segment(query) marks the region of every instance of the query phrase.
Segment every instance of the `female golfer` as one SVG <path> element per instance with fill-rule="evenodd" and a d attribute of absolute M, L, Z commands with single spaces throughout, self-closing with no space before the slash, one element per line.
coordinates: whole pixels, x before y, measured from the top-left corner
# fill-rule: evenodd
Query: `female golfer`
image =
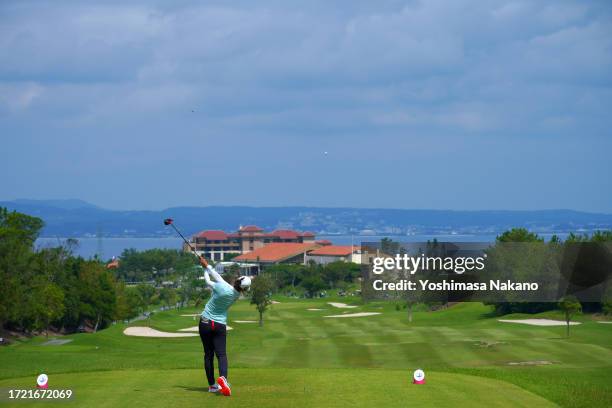
<path fill-rule="evenodd" d="M 227 312 L 229 308 L 239 297 L 242 292 L 248 289 L 251 283 L 250 278 L 245 276 L 237 278 L 232 286 L 226 282 L 208 263 L 204 258 L 200 257 L 200 264 L 205 268 L 204 276 L 207 285 L 212 288 L 212 296 L 206 304 L 201 316 L 199 324 L 199 333 L 204 349 L 204 365 L 209 387 L 209 392 L 220 392 L 226 396 L 231 396 L 230 384 L 227 380 L 228 374 L 228 364 L 226 350 L 226 338 Z M 214 357 L 215 353 L 218 359 L 219 375 L 216 384 L 214 378 Z M 211 275 L 215 282 L 210 280 Z"/>

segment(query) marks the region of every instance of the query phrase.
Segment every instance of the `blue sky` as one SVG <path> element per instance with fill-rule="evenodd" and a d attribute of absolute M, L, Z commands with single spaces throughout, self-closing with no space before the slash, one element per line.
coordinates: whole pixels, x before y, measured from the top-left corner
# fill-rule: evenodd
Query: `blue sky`
<path fill-rule="evenodd" d="M 0 187 L 0 199 L 29 198 L 80 198 L 104 207 L 120 209 L 155 209 L 183 205 L 294 205 L 450 209 L 534 209 L 563 208 L 612 213 L 612 3 L 608 1 L 438 1 L 290 2 L 280 1 L 71 2 L 4 1 L 0 3 Z"/>

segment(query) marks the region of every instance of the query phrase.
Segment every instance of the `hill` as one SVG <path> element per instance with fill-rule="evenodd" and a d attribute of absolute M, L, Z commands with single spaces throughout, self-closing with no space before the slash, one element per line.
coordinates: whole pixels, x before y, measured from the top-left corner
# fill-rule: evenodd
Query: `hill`
<path fill-rule="evenodd" d="M 256 224 L 268 230 L 278 228 L 289 228 L 314 231 L 318 234 L 377 234 L 400 235 L 410 233 L 424 234 L 439 233 L 497 233 L 513 227 L 524 227 L 537 232 L 573 232 L 612 228 L 612 214 L 591 213 L 569 210 L 512 211 L 508 210 L 473 211 L 392 209 L 333 208 L 311 207 L 260 207 L 238 206 L 177 207 L 156 211 L 135 210 L 131 211 L 104 209 L 80 200 L 16 200 L 0 202 L 0 206 L 40 217 L 46 222 L 42 236 L 78 237 L 95 235 L 100 230 L 106 236 L 133 236 L 137 237 L 170 235 L 171 231 L 163 227 L 161 220 L 166 217 L 174 217 L 188 235 L 205 228 L 233 231 L 241 224 Z"/>

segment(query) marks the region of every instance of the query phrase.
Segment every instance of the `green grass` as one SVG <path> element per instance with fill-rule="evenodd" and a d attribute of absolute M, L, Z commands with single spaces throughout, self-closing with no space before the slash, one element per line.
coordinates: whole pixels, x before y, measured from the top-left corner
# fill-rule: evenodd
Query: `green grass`
<path fill-rule="evenodd" d="M 355 301 L 359 308 L 339 309 L 327 305 L 328 300 L 298 300 L 279 298 L 282 303 L 273 305 L 266 317 L 265 325 L 232 323 L 233 320 L 257 320 L 257 315 L 252 305 L 240 300 L 230 311 L 230 325 L 235 329 L 229 332 L 230 381 L 234 384 L 235 397 L 226 400 L 203 393 L 202 349 L 199 338 L 153 339 L 124 336 L 122 323 L 95 334 L 79 334 L 68 336 L 73 342 L 59 346 L 41 346 L 45 338 L 37 338 L 0 349 L 0 388 L 20 384 L 31 387 L 36 374 L 46 371 L 53 386 L 61 384 L 74 389 L 78 400 L 101 406 L 119 406 L 145 402 L 151 406 L 181 405 L 196 406 L 212 396 L 217 404 L 232 404 L 236 406 L 368 406 L 379 403 L 385 406 L 406 406 L 406 400 L 426 406 L 543 406 L 547 401 L 552 405 L 595 407 L 612 406 L 612 325 L 595 323 L 587 316 L 579 317 L 583 324 L 571 327 L 571 338 L 565 338 L 565 327 L 538 327 L 500 322 L 490 316 L 489 307 L 476 303 L 460 304 L 446 310 L 414 313 L 414 322 L 408 323 L 406 310 L 397 311 L 392 303 L 359 304 L 357 299 L 339 299 L 344 302 Z M 200 312 L 194 308 L 155 314 L 150 325 L 159 330 L 172 331 L 196 325 L 195 319 L 179 315 Z M 412 371 L 422 367 L 427 373 L 427 385 L 416 386 L 409 383 Z M 323 315 L 375 311 L 383 314 L 370 317 L 335 319 Z M 513 366 L 508 363 L 542 360 L 553 364 L 543 366 Z M 319 307 L 324 311 L 307 311 Z"/>
<path fill-rule="evenodd" d="M 364 369 L 349 370 L 345 369 L 294 369 L 282 371 L 282 375 L 275 369 L 262 369 L 237 369 L 232 372 L 233 381 L 241 386 L 236 386 L 231 399 L 207 393 L 207 388 L 203 383 L 201 370 L 129 370 L 57 375 L 53 377 L 55 387 L 75 389 L 75 396 L 71 403 L 61 402 L 58 406 L 91 406 L 93 401 L 96 407 L 173 406 L 198 406 L 212 403 L 217 407 L 323 407 L 327 406 L 344 407 L 399 406 L 405 406 L 406 401 L 423 406 L 464 406 L 485 405 L 489 407 L 551 407 L 556 406 L 543 398 L 512 385 L 496 380 L 465 375 L 429 371 L 427 385 L 418 386 L 410 385 L 409 376 L 405 372 Z M 24 387 L 31 386 L 32 378 L 3 381 L 3 386 Z"/>

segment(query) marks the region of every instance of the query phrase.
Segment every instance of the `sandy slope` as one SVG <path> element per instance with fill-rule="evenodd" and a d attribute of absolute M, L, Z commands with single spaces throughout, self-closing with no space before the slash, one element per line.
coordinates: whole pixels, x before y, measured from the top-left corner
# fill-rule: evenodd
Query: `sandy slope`
<path fill-rule="evenodd" d="M 352 305 L 348 305 L 344 303 L 336 302 L 328 302 L 328 304 L 334 307 L 339 308 L 356 308 L 357 306 Z"/>
<path fill-rule="evenodd" d="M 337 315 L 331 315 L 325 316 L 323 317 L 330 318 L 340 318 L 357 317 L 361 317 L 377 315 L 382 314 L 379 312 L 359 312 L 361 313 L 356 313 Z"/>
<path fill-rule="evenodd" d="M 165 332 L 156 330 L 149 327 L 139 327 L 130 327 L 126 328 L 123 332 L 124 334 L 129 336 L 148 337 L 158 337 L 162 338 L 173 337 L 188 337 L 199 336 L 195 333 L 177 333 Z"/>
<path fill-rule="evenodd" d="M 566 322 L 564 321 L 548 319 L 516 319 L 512 320 L 506 319 L 497 319 L 501 322 L 512 323 L 518 323 L 537 326 L 565 326 Z M 579 322 L 570 322 L 570 325 L 577 325 L 582 324 Z"/>

